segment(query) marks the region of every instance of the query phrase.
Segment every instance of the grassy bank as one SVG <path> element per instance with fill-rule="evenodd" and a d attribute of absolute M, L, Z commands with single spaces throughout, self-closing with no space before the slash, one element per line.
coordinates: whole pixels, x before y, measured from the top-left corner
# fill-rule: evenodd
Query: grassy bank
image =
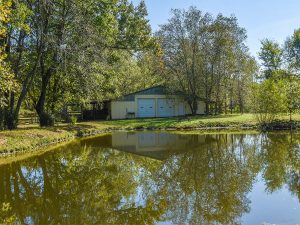
<path fill-rule="evenodd" d="M 259 125 L 253 114 L 232 114 L 228 115 L 206 116 L 189 117 L 185 118 L 166 118 L 144 119 L 123 120 L 109 121 L 102 122 L 102 124 L 106 124 L 108 126 L 112 126 L 125 129 L 176 129 L 189 130 L 198 129 L 202 130 L 221 129 L 260 129 Z M 284 129 L 290 125 L 288 115 L 283 115 L 271 124 L 268 124 L 271 131 L 273 127 L 276 131 L 276 128 L 280 129 Z M 300 128 L 300 114 L 293 115 L 293 124 Z"/>
<path fill-rule="evenodd" d="M 7 131 L 0 131 L 0 157 L 14 154 L 19 153 L 24 153 L 32 151 L 48 146 L 64 142 L 69 141 L 77 137 L 91 136 L 97 134 L 111 130 L 114 126 L 108 126 L 99 122 L 94 123 L 86 123 L 78 124 L 74 126 L 63 124 L 58 125 L 52 128 L 39 128 L 37 125 L 33 126 L 21 126 L 17 130 Z"/>
<path fill-rule="evenodd" d="M 194 130 L 198 129 L 206 131 L 208 130 L 225 129 L 229 130 L 250 129 L 257 129 L 258 125 L 253 115 L 249 114 L 240 115 L 234 114 L 236 115 L 224 115 L 204 117 L 178 118 L 166 118 L 144 119 L 123 120 L 113 121 L 107 121 L 87 122 L 79 123 L 74 126 L 64 124 L 60 124 L 53 128 L 40 128 L 36 125 L 26 126 L 22 126 L 18 129 L 13 131 L 0 131 L 0 155 L 4 156 L 16 153 L 34 151 L 39 148 L 71 140 L 77 137 L 89 136 L 113 130 L 128 129 L 126 130 L 143 129 L 163 129 L 186 130 Z M 280 123 L 283 123 L 289 120 L 289 116 L 283 116 Z M 293 119 L 299 122 L 300 120 L 300 115 L 296 115 Z"/>
<path fill-rule="evenodd" d="M 248 127 L 252 128 L 256 126 L 256 122 L 254 116 L 251 114 L 245 114 L 243 115 L 236 114 L 232 115 L 223 115 L 203 117 L 203 116 L 192 117 L 182 118 L 167 118 L 145 119 L 124 120 L 116 121 L 108 121 L 104 123 L 110 125 L 111 125 L 128 129 L 133 128 L 133 129 L 138 128 L 165 128 L 184 129 L 207 128 L 213 128 Z"/>

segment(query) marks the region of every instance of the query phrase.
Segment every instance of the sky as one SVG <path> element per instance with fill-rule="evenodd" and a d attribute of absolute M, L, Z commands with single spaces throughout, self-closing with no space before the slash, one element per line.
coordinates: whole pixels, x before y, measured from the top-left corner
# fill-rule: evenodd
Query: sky
<path fill-rule="evenodd" d="M 200 10 L 204 12 L 209 12 L 215 16 L 220 13 L 226 16 L 235 15 L 237 18 L 240 26 L 246 29 L 248 38 L 246 43 L 250 50 L 250 53 L 257 58 L 257 53 L 259 52 L 261 39 L 269 38 L 283 44 L 287 37 L 292 35 L 295 29 L 300 28 L 300 0 L 145 0 L 149 15 L 148 19 L 149 19 L 154 32 L 159 29 L 159 25 L 167 23 L 168 20 L 171 16 L 170 9 L 187 9 L 191 6 L 195 6 Z M 137 4 L 141 0 L 133 0 L 133 4 Z"/>

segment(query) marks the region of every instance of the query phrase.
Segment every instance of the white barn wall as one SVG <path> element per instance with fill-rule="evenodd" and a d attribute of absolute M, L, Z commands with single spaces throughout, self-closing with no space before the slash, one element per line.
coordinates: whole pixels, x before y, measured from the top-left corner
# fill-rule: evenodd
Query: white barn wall
<path fill-rule="evenodd" d="M 205 102 L 203 101 L 198 101 L 198 105 L 197 114 L 201 115 L 205 114 Z"/>
<path fill-rule="evenodd" d="M 155 115 L 157 118 L 158 114 L 158 99 L 173 99 L 174 103 L 174 116 L 183 116 L 187 114 L 191 114 L 191 111 L 189 105 L 181 98 L 177 96 L 161 95 L 136 95 L 135 97 L 135 101 L 112 101 L 111 104 L 111 119 L 126 119 L 127 113 L 130 112 L 134 112 L 136 117 L 138 116 L 138 99 L 155 99 Z M 198 102 L 198 107 L 197 114 L 204 114 L 205 112 L 205 104 L 202 100 Z M 179 111 L 179 107 L 180 103 L 184 102 L 184 114 L 180 114 Z"/>
<path fill-rule="evenodd" d="M 127 112 L 136 112 L 135 102 L 129 101 L 112 101 L 111 104 L 111 119 L 124 119 L 126 118 Z"/>
<path fill-rule="evenodd" d="M 196 114 L 199 115 L 204 115 L 205 113 L 205 102 L 203 101 L 198 101 L 198 108 Z M 192 114 L 191 111 L 190 107 L 188 103 L 187 102 L 185 106 L 186 114 Z"/>

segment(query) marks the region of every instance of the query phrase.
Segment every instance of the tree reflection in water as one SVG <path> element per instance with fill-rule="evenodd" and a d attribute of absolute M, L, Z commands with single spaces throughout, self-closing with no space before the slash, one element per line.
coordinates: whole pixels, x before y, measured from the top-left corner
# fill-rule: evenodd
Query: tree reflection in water
<path fill-rule="evenodd" d="M 268 191 L 273 192 L 280 189 L 287 184 L 291 192 L 297 196 L 300 201 L 300 133 L 272 133 L 264 135 L 262 141 L 263 171 L 263 175 Z"/>
<path fill-rule="evenodd" d="M 143 145 L 138 137 L 141 133 L 131 133 L 131 141 L 130 145 L 119 136 L 118 140 L 122 140 L 122 144 L 115 144 L 112 136 L 108 135 L 92 139 L 77 141 L 63 147 L 56 151 L 49 152 L 43 155 L 5 165 L 0 166 L 0 206 L 10 204 L 11 210 L 0 210 L 0 224 L 9 219 L 14 219 L 16 223 L 25 224 L 155 224 L 161 221 L 169 221 L 173 224 L 241 224 L 241 217 L 250 211 L 250 202 L 247 197 L 251 190 L 258 173 L 262 173 L 269 193 L 279 189 L 287 183 L 291 192 L 300 197 L 300 177 L 299 142 L 300 138 L 299 134 L 275 133 L 258 135 L 234 134 L 202 135 L 177 135 L 173 134 L 168 136 L 164 133 L 163 140 L 170 140 L 162 145 L 156 138 L 162 138 L 161 133 L 156 133 L 154 138 L 155 146 Z M 113 148 L 130 151 L 142 155 L 153 156 L 158 155 L 162 160 L 153 159 L 112 149 Z"/>

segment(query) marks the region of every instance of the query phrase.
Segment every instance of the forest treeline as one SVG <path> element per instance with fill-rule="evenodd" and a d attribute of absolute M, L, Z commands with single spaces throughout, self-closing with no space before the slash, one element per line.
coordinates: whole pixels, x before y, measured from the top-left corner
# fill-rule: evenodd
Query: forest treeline
<path fill-rule="evenodd" d="M 153 34 L 147 15 L 147 9 L 143 0 L 137 6 L 126 0 L 46 0 L 0 0 L 0 128 L 16 129 L 21 110 L 35 111 L 42 126 L 51 126 L 66 104 L 84 104 L 93 100 L 101 101 L 114 98 L 141 89 L 162 84 L 166 86 L 170 92 L 181 92 L 191 108 L 191 113 L 196 114 L 198 99 L 205 99 L 206 114 L 213 114 L 254 111 L 259 113 L 261 120 L 274 119 L 278 113 L 287 112 L 294 113 L 298 106 L 298 74 L 300 53 L 300 31 L 295 31 L 294 35 L 288 39 L 283 47 L 271 40 L 263 40 L 260 58 L 263 63 L 262 70 L 250 54 L 246 44 L 246 30 L 239 26 L 237 19 L 233 16 L 227 17 L 221 14 L 215 16 L 201 11 L 194 7 L 187 10 L 172 10 L 172 17 Z"/>

